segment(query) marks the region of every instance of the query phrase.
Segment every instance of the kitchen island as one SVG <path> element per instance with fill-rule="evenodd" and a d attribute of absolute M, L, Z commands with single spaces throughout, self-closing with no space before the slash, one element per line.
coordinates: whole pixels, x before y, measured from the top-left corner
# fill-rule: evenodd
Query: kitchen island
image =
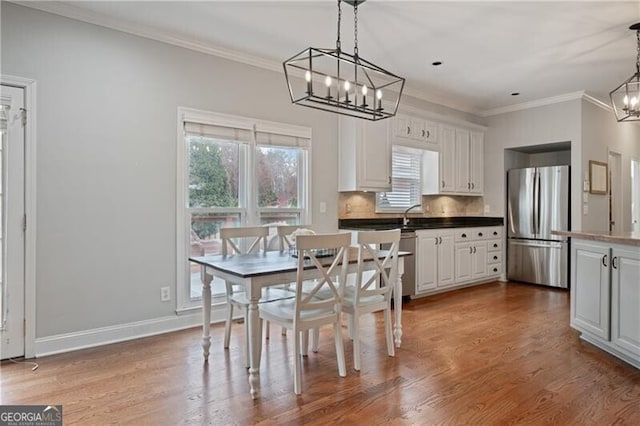
<path fill-rule="evenodd" d="M 640 234 L 629 232 L 625 233 L 589 231 L 554 231 L 556 235 L 571 237 L 571 311 L 570 316 L 571 326 L 581 332 L 581 338 L 640 369 Z"/>

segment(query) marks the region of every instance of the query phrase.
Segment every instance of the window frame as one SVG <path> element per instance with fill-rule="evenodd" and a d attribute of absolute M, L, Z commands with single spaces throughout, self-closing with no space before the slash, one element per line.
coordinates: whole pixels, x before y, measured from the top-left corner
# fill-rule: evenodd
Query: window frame
<path fill-rule="evenodd" d="M 299 212 L 300 224 L 311 223 L 311 170 L 312 140 L 311 128 L 201 110 L 185 107 L 178 107 L 177 133 L 176 210 L 176 241 L 177 245 L 176 290 L 176 313 L 189 312 L 201 309 L 201 300 L 191 300 L 190 262 L 188 260 L 190 250 L 191 213 L 208 212 L 239 213 L 242 225 L 259 225 L 262 213 L 271 212 Z M 239 157 L 239 184 L 241 188 L 238 195 L 238 207 L 218 207 L 196 208 L 188 206 L 189 196 L 189 148 L 184 127 L 185 122 L 222 126 L 251 130 L 252 136 L 244 154 Z M 298 208 L 259 208 L 257 203 L 256 154 L 258 147 L 267 145 L 256 143 L 256 132 L 270 133 L 295 138 L 300 141 L 299 172 L 301 181 L 298 190 L 301 195 Z M 212 297 L 212 306 L 225 304 L 224 296 Z M 269 146 L 291 148 L 295 147 L 274 143 Z"/>
<path fill-rule="evenodd" d="M 376 193 L 375 198 L 375 213 L 393 213 L 404 212 L 408 208 L 415 204 L 422 204 L 422 179 L 424 163 L 424 155 L 423 150 L 401 145 L 393 145 L 392 150 L 392 164 L 393 162 L 393 154 L 396 152 L 413 155 L 418 157 L 419 164 L 417 176 L 418 187 L 416 197 L 416 199 L 411 201 L 407 206 L 388 207 L 380 206 L 380 194 L 390 192 L 394 191 L 381 191 Z M 395 180 L 401 178 L 393 175 L 393 165 L 392 168 L 392 185 Z"/>

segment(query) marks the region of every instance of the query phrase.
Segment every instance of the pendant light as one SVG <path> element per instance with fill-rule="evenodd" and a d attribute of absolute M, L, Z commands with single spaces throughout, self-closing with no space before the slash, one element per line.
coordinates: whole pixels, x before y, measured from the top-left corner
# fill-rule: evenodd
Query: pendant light
<path fill-rule="evenodd" d="M 627 121 L 640 121 L 640 23 L 637 23 L 628 28 L 636 31 L 637 47 L 636 73 L 610 93 L 611 103 L 618 122 Z"/>
<path fill-rule="evenodd" d="M 375 121 L 394 116 L 397 110 L 404 85 L 405 79 L 394 74 L 362 58 L 358 51 L 358 6 L 365 0 L 344 0 L 354 8 L 354 51 L 352 55 L 342 51 L 340 33 L 342 11 L 341 6 L 342 0 L 337 0 L 338 12 L 336 49 L 329 49 L 309 47 L 284 62 L 283 67 L 292 103 L 331 112 Z"/>

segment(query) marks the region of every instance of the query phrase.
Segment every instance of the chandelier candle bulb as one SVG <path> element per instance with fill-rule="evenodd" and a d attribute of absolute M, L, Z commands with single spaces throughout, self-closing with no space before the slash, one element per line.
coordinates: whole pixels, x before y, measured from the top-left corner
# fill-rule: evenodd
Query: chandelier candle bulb
<path fill-rule="evenodd" d="M 367 107 L 366 101 L 366 97 L 368 89 L 366 85 L 363 85 L 361 90 L 362 94 L 362 107 L 365 108 Z"/>
<path fill-rule="evenodd" d="M 329 76 L 327 76 L 325 80 L 325 83 L 327 87 L 327 94 L 326 98 L 329 99 L 331 99 L 331 94 L 330 89 L 332 81 L 331 77 Z"/>
<path fill-rule="evenodd" d="M 349 96 L 350 85 L 349 81 L 345 81 L 344 83 L 345 97 L 345 103 L 348 104 L 350 103 Z"/>
<path fill-rule="evenodd" d="M 379 111 L 382 110 L 382 92 L 379 88 L 376 92 L 377 104 L 377 108 L 375 108 Z"/>
<path fill-rule="evenodd" d="M 305 79 L 307 83 L 307 91 L 308 95 L 312 95 L 312 82 L 311 73 L 310 71 L 306 71 L 305 74 Z"/>

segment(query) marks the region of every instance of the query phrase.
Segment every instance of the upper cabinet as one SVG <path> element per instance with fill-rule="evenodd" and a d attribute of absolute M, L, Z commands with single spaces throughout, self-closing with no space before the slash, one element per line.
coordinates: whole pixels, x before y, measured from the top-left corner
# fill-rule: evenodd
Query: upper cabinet
<path fill-rule="evenodd" d="M 350 117 L 339 116 L 339 191 L 388 191 L 392 190 L 391 171 L 392 151 L 391 134 L 392 120 L 388 119 L 374 122 Z"/>
<path fill-rule="evenodd" d="M 393 136 L 396 142 L 400 144 L 425 149 L 439 149 L 438 126 L 435 122 L 416 117 L 412 117 L 404 115 L 397 115 L 393 120 Z"/>
<path fill-rule="evenodd" d="M 429 153 L 425 155 L 423 178 L 423 194 L 483 195 L 484 151 L 484 136 L 482 132 L 453 126 L 446 124 L 442 124 L 439 129 L 440 149 L 438 153 Z"/>

